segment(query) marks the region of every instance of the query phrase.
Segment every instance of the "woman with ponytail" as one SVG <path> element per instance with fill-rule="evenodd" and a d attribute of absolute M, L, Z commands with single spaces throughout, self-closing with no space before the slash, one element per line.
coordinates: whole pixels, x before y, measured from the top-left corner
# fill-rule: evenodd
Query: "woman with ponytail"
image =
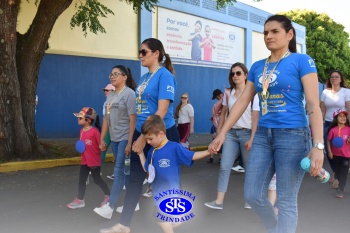
<path fill-rule="evenodd" d="M 232 107 L 230 113 L 215 140 L 210 144 L 209 151 L 216 154 L 225 140 L 225 135 L 238 120 L 256 93 L 259 94 L 260 113 L 258 125 L 251 148 L 245 178 L 244 195 L 245 199 L 262 221 L 268 233 L 296 233 L 298 214 L 298 194 L 305 171 L 301 168 L 300 161 L 308 155 L 311 161 L 310 176 L 316 176 L 322 168 L 324 156 L 323 151 L 324 146 L 322 116 L 319 104 L 317 69 L 313 60 L 309 55 L 296 53 L 296 32 L 290 19 L 282 15 L 271 15 L 264 24 L 264 41 L 267 48 L 271 53 L 269 57 L 256 62 L 250 68 L 246 85 L 242 94 Z M 268 185 L 275 173 L 276 174 L 278 218 L 267 196 Z M 306 101 L 312 132 L 312 142 L 304 105 L 304 97 Z"/>
<path fill-rule="evenodd" d="M 107 233 L 122 232 L 126 233 L 130 232 L 130 224 L 137 204 L 141 195 L 143 182 L 145 178 L 146 174 L 142 166 L 138 155 L 142 152 L 147 156 L 151 146 L 146 143 L 146 139 L 141 133 L 141 126 L 150 115 L 158 115 L 162 117 L 166 125 L 166 136 L 171 141 L 179 142 L 179 137 L 174 118 L 174 108 L 173 104 L 176 87 L 176 81 L 174 76 L 175 72 L 170 57 L 165 52 L 162 42 L 154 38 L 150 38 L 143 41 L 140 48 L 139 55 L 142 66 L 148 68 L 148 72 L 140 78 L 136 91 L 136 128 L 133 137 L 129 183 L 126 192 L 123 209 L 119 223 L 110 228 L 100 230 L 101 233 Z"/>

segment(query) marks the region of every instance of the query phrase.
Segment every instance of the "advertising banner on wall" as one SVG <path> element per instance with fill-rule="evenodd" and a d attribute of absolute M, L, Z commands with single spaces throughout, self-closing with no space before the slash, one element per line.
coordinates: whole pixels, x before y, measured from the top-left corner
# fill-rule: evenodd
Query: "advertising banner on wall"
<path fill-rule="evenodd" d="M 234 62 L 243 62 L 244 41 L 244 30 L 241 28 L 207 19 L 158 7 L 158 39 L 162 41 L 166 51 L 170 56 L 173 63 L 180 64 L 205 66 L 222 67 L 226 68 L 231 66 Z"/>

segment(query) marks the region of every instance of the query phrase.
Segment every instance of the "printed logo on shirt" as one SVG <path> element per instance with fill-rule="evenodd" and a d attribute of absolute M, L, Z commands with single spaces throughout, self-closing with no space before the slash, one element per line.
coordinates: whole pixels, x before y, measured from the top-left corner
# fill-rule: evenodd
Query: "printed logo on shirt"
<path fill-rule="evenodd" d="M 310 67 L 316 67 L 316 66 L 313 59 L 310 59 L 308 60 Z"/>
<path fill-rule="evenodd" d="M 159 167 L 164 168 L 171 166 L 170 165 L 170 160 L 168 159 L 161 159 L 157 162 L 159 163 Z"/>
<path fill-rule="evenodd" d="M 276 71 L 271 75 L 270 80 L 269 87 L 272 87 L 278 84 L 277 77 L 276 73 L 277 74 L 279 74 L 279 71 L 278 70 L 274 70 Z M 259 78 L 259 82 L 258 86 L 262 88 L 262 84 L 263 74 L 261 73 Z M 267 78 L 270 74 L 270 72 L 268 72 L 265 77 Z"/>
<path fill-rule="evenodd" d="M 92 145 L 92 141 L 90 139 L 86 139 L 85 142 L 86 145 Z"/>
<path fill-rule="evenodd" d="M 175 93 L 173 92 L 175 91 L 173 86 L 168 85 L 167 88 L 167 92 Z"/>

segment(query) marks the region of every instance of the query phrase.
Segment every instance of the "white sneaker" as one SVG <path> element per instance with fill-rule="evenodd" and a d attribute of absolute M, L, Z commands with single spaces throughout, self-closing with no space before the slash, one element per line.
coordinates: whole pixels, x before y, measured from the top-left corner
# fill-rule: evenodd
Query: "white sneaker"
<path fill-rule="evenodd" d="M 113 210 L 109 205 L 108 203 L 100 207 L 96 207 L 93 211 L 102 217 L 107 219 L 111 219 L 112 218 Z"/>
<path fill-rule="evenodd" d="M 145 197 L 149 197 L 147 198 L 152 197 L 152 188 L 148 188 L 150 189 L 147 189 L 145 193 L 142 195 Z"/>
<path fill-rule="evenodd" d="M 123 206 L 119 206 L 121 207 L 117 207 L 116 212 L 121 213 L 122 213 L 123 209 Z M 135 208 L 135 211 L 139 211 L 140 209 L 139 204 L 138 202 Z"/>
<path fill-rule="evenodd" d="M 126 186 L 124 184 L 123 189 L 124 190 L 126 190 Z"/>
<path fill-rule="evenodd" d="M 145 179 L 143 183 L 143 185 L 147 184 L 148 183 L 148 179 Z"/>
<path fill-rule="evenodd" d="M 108 179 L 114 180 L 114 174 L 106 176 Z"/>
<path fill-rule="evenodd" d="M 251 209 L 251 206 L 246 202 L 245 201 L 244 208 L 247 209 Z"/>
<path fill-rule="evenodd" d="M 234 167 L 232 167 L 232 170 L 237 172 L 244 173 L 245 171 L 245 169 L 239 165 L 238 165 Z"/>

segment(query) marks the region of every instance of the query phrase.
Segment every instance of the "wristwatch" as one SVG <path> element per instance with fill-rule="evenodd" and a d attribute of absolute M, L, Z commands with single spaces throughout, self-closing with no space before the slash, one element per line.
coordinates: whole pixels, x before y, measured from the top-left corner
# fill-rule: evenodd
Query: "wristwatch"
<path fill-rule="evenodd" d="M 315 143 L 313 146 L 320 150 L 323 150 L 325 146 L 324 145 L 323 143 Z"/>

